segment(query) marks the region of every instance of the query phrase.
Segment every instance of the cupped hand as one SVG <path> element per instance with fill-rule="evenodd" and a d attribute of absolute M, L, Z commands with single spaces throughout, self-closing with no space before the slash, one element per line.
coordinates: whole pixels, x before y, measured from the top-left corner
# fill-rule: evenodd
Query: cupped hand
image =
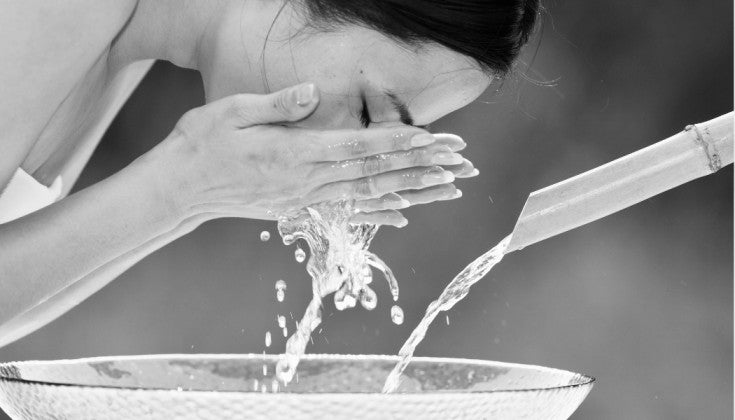
<path fill-rule="evenodd" d="M 460 138 L 452 135 L 432 135 L 424 130 L 409 126 L 355 130 L 318 130 L 284 126 L 308 117 L 318 106 L 319 94 L 313 84 L 304 84 L 267 95 L 240 94 L 224 98 L 188 112 L 182 117 L 169 137 L 151 152 L 161 168 L 176 207 L 187 216 L 206 213 L 222 217 L 228 216 L 267 219 L 323 201 L 354 199 L 359 210 L 355 217 L 356 222 L 405 225 L 407 220 L 397 211 L 411 205 L 458 198 L 461 194 L 452 183 L 456 178 L 477 175 L 471 163 L 457 153 L 465 144 Z"/>

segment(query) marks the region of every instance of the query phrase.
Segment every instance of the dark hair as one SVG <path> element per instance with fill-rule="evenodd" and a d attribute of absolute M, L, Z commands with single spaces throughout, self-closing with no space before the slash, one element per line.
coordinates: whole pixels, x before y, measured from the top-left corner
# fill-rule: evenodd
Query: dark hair
<path fill-rule="evenodd" d="M 533 29 L 539 10 L 539 0 L 303 0 L 312 19 L 317 25 L 358 24 L 377 30 L 394 39 L 413 45 L 425 42 L 437 43 L 473 59 L 486 71 L 502 75 L 509 71 L 522 46 L 526 43 Z"/>

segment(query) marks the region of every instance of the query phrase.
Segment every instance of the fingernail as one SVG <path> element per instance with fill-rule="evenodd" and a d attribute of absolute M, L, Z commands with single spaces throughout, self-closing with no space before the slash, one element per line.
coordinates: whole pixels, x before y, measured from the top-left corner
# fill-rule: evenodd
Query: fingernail
<path fill-rule="evenodd" d="M 431 167 L 422 177 L 422 183 L 427 186 L 443 184 L 448 183 L 454 181 L 454 176 L 451 172 L 447 171 L 440 167 Z"/>
<path fill-rule="evenodd" d="M 462 190 L 458 189 L 456 189 L 454 194 L 453 197 L 454 198 L 460 198 L 464 195 L 463 194 Z"/>
<path fill-rule="evenodd" d="M 315 86 L 313 83 L 309 83 L 300 86 L 295 89 L 295 100 L 296 104 L 302 107 L 308 106 L 314 99 L 315 90 Z"/>
<path fill-rule="evenodd" d="M 410 143 L 412 147 L 420 147 L 428 145 L 434 143 L 436 140 L 432 134 L 425 133 L 415 135 L 411 138 Z"/>
<path fill-rule="evenodd" d="M 399 222 L 398 222 L 396 226 L 399 228 L 403 228 L 403 227 L 407 226 L 408 222 L 408 220 L 404 218 Z"/>
<path fill-rule="evenodd" d="M 403 209 L 409 207 L 410 203 L 399 195 L 395 193 L 389 193 L 382 197 L 382 201 L 387 207 L 395 209 Z"/>
<path fill-rule="evenodd" d="M 448 152 L 440 152 L 433 155 L 432 159 L 432 163 L 442 165 L 454 165 L 459 164 L 463 162 L 463 158 L 460 154 Z"/>
<path fill-rule="evenodd" d="M 436 133 L 435 136 L 437 136 L 439 142 L 446 142 L 450 145 L 452 150 L 456 152 L 462 150 L 467 146 L 464 140 L 460 137 L 454 134 L 442 133 Z"/>
<path fill-rule="evenodd" d="M 475 168 L 466 176 L 470 177 L 474 177 L 479 175 L 480 174 L 479 170 Z"/>

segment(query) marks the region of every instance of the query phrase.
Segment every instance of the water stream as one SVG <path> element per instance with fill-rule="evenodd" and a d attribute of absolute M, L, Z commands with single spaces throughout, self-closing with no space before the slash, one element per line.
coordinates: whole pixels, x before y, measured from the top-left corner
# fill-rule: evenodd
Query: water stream
<path fill-rule="evenodd" d="M 321 324 L 322 298 L 334 292 L 335 307 L 339 310 L 354 307 L 359 302 L 365 309 L 372 310 L 377 306 L 377 296 L 370 286 L 372 282 L 372 266 L 382 272 L 387 281 L 394 300 L 398 299 L 399 291 L 396 279 L 388 266 L 368 248 L 378 229 L 374 224 L 353 224 L 349 222 L 355 213 L 351 201 L 333 203 L 323 203 L 302 210 L 295 214 L 279 217 L 278 230 L 285 244 L 290 245 L 301 239 L 307 243 L 310 253 L 306 267 L 312 279 L 312 298 L 294 332 L 287 340 L 285 352 L 276 364 L 276 377 L 286 385 L 293 379 L 299 362 L 314 331 Z M 512 237 L 507 235 L 500 243 L 465 267 L 446 287 L 438 298 L 429 305 L 424 316 L 399 351 L 400 359 L 388 377 L 383 388 L 383 393 L 392 393 L 398 389 L 402 373 L 409 364 L 417 346 L 424 338 L 430 325 L 441 312 L 450 310 L 455 304 L 467 296 L 472 285 L 487 275 L 492 268 L 501 261 Z M 391 308 L 391 318 L 395 324 L 403 323 L 403 310 L 394 304 Z M 299 247 L 294 254 L 298 262 L 303 262 L 306 256 L 304 251 Z M 268 332 L 267 345 L 271 336 Z"/>
<path fill-rule="evenodd" d="M 493 248 L 478 258 L 461 271 L 447 286 L 438 298 L 429 305 L 424 316 L 403 345 L 399 352 L 400 359 L 388 377 L 383 388 L 383 393 L 390 393 L 395 392 L 400 384 L 400 376 L 410 362 L 417 346 L 423 339 L 429 327 L 440 312 L 449 310 L 467 295 L 471 286 L 484 277 L 497 264 L 501 261 L 512 237 L 509 235 Z"/>

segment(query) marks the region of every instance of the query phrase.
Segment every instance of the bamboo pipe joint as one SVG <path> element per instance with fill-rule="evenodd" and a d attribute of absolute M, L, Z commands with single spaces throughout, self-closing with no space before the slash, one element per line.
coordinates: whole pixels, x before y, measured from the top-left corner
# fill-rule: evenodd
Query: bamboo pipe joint
<path fill-rule="evenodd" d="M 684 131 L 689 132 L 694 132 L 695 136 L 695 142 L 702 147 L 709 163 L 709 168 L 713 174 L 722 168 L 722 162 L 711 134 L 707 128 L 701 131 L 696 124 L 692 124 L 685 127 Z"/>

